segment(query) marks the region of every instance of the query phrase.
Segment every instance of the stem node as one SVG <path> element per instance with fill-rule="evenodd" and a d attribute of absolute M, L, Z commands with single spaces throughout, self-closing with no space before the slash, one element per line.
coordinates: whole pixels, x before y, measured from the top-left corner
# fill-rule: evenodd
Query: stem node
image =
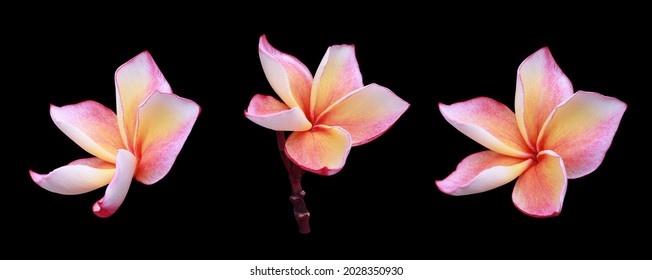
<path fill-rule="evenodd" d="M 301 178 L 303 174 L 303 170 L 299 167 L 290 162 L 285 153 L 285 135 L 283 131 L 277 131 L 277 136 L 279 152 L 286 168 L 288 172 L 293 194 L 289 197 L 294 207 L 294 214 L 297 221 L 300 233 L 305 234 L 310 232 L 309 220 L 310 214 L 307 209 L 304 199 L 306 194 L 301 185 Z"/>

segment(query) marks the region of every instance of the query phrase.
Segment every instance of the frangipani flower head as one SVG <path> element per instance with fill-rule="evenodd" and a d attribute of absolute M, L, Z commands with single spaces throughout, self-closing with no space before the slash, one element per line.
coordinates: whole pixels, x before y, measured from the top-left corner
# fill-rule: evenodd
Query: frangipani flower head
<path fill-rule="evenodd" d="M 289 159 L 303 169 L 322 175 L 333 175 L 343 168 L 351 147 L 364 144 L 382 135 L 407 110 L 409 104 L 394 94 L 391 90 L 376 84 L 363 85 L 362 78 L 355 55 L 354 45 L 335 45 L 328 48 L 315 74 L 314 79 L 307 67 L 296 58 L 276 49 L 267 41 L 266 36 L 262 35 L 259 41 L 259 54 L 265 75 L 282 102 L 273 97 L 259 94 L 254 96 L 245 112 L 246 117 L 257 124 L 276 131 L 293 131 L 286 141 L 285 152 Z"/>
<path fill-rule="evenodd" d="M 69 195 L 85 193 L 99 188 L 108 184 L 104 197 L 93 205 L 93 212 L 100 217 L 109 217 L 117 210 L 124 200 L 133 178 L 147 185 L 153 184 L 160 180 L 168 173 L 188 136 L 200 112 L 200 107 L 191 100 L 180 97 L 172 93 L 171 88 L 149 53 L 145 51 L 119 67 L 115 74 L 117 114 L 110 109 L 94 101 L 87 101 L 61 107 L 51 105 L 50 114 L 57 127 L 82 148 L 95 157 L 76 160 L 45 175 L 29 171 L 33 181 L 45 189 L 57 193 Z"/>
<path fill-rule="evenodd" d="M 557 216 L 561 210 L 567 186 L 567 180 L 582 177 L 596 170 L 603 160 L 615 134 L 627 106 L 620 100 L 593 92 L 578 91 L 574 94 L 572 84 L 555 62 L 548 48 L 544 47 L 525 59 L 518 69 L 514 113 L 505 105 L 487 97 L 480 97 L 451 105 L 439 104 L 439 109 L 446 120 L 461 132 L 489 149 L 466 157 L 448 177 L 435 183 L 442 192 L 453 195 L 465 195 L 487 191 L 508 183 L 518 177 L 513 190 L 512 199 L 515 206 L 525 214 L 536 217 Z"/>

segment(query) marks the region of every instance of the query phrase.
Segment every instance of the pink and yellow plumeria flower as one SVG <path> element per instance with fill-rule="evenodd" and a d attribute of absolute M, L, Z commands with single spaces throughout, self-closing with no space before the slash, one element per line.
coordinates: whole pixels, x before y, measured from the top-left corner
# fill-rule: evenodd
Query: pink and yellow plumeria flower
<path fill-rule="evenodd" d="M 363 87 L 362 78 L 355 55 L 354 45 L 335 45 L 328 48 L 316 72 L 314 79 L 307 67 L 294 57 L 279 51 L 270 45 L 264 34 L 259 39 L 259 54 L 266 77 L 274 90 L 283 102 L 279 101 L 273 97 L 259 94 L 254 96 L 245 112 L 246 117 L 258 125 L 277 131 L 294 131 L 287 139 L 285 151 L 289 159 L 303 169 L 322 175 L 333 175 L 343 168 L 351 147 L 367 143 L 383 134 L 408 108 L 409 104 L 394 94 L 391 90 L 373 83 Z"/>
<path fill-rule="evenodd" d="M 481 97 L 449 105 L 439 104 L 439 109 L 446 120 L 464 134 L 489 149 L 466 157 L 448 177 L 435 183 L 442 192 L 453 195 L 465 195 L 487 191 L 508 183 L 518 177 L 512 195 L 513 202 L 520 211 L 534 217 L 550 217 L 560 214 L 567 186 L 567 180 L 582 177 L 596 170 L 601 163 L 612 141 L 627 106 L 618 99 L 591 92 L 579 91 L 574 94 L 572 84 L 555 62 L 548 48 L 544 47 L 525 59 L 518 69 L 514 113 L 505 105 L 487 97 Z"/>
<path fill-rule="evenodd" d="M 100 217 L 109 217 L 118 209 L 124 200 L 133 178 L 147 185 L 156 183 L 168 173 L 188 136 L 200 112 L 200 107 L 194 102 L 171 93 L 171 88 L 149 53 L 145 51 L 119 67 L 115 74 L 117 115 L 110 109 L 94 101 L 87 101 L 61 107 L 51 105 L 50 114 L 57 127 L 82 148 L 96 157 L 78 159 L 45 175 L 29 171 L 33 181 L 45 189 L 56 193 L 69 195 L 85 193 L 99 188 L 108 184 L 104 197 L 93 205 L 93 212 Z"/>

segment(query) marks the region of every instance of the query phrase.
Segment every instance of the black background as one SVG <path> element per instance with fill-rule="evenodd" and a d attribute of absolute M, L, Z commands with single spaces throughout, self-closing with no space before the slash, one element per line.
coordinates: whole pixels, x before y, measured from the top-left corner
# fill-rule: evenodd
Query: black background
<path fill-rule="evenodd" d="M 264 4 L 257 13 L 200 7 L 189 13 L 127 10 L 101 17 L 101 8 L 77 14 L 30 15 L 10 24 L 3 40 L 6 47 L 3 80 L 4 112 L 9 131 L 3 134 L 9 156 L 5 158 L 5 180 L 0 195 L 1 259 L 649 259 L 652 250 L 649 201 L 652 193 L 646 179 L 648 118 L 644 99 L 650 92 L 649 32 L 636 14 L 574 14 L 506 12 L 498 14 L 416 7 L 409 13 L 394 13 L 392 7 L 379 11 L 352 11 L 339 6 L 323 14 L 295 13 L 288 10 L 270 11 Z M 525 58 L 543 46 L 548 46 L 557 62 L 578 90 L 594 91 L 621 99 L 629 106 L 603 163 L 596 171 L 580 179 L 570 180 L 561 216 L 544 219 L 530 218 L 516 209 L 510 199 L 514 182 L 488 192 L 462 197 L 447 196 L 438 190 L 433 181 L 445 178 L 466 155 L 485 149 L 447 124 L 437 109 L 437 102 L 449 104 L 484 95 L 513 107 L 517 68 Z M 366 145 L 353 148 L 341 173 L 328 177 L 308 173 L 302 178 L 313 231 L 309 235 L 299 235 L 289 199 L 290 183 L 276 148 L 275 133 L 248 121 L 242 113 L 256 92 L 275 96 L 262 71 L 257 51 L 258 39 L 263 33 L 278 50 L 294 55 L 314 73 L 329 45 L 353 43 L 365 84 L 376 83 L 387 87 L 412 105 L 387 133 Z M 49 104 L 60 106 L 94 99 L 115 111 L 114 72 L 121 64 L 148 49 L 176 94 L 196 101 L 203 111 L 168 176 L 150 187 L 134 180 L 123 206 L 109 219 L 95 217 L 90 206 L 104 195 L 105 188 L 82 195 L 66 196 L 45 191 L 31 181 L 28 170 L 45 173 L 88 154 L 60 132 L 49 117 Z"/>

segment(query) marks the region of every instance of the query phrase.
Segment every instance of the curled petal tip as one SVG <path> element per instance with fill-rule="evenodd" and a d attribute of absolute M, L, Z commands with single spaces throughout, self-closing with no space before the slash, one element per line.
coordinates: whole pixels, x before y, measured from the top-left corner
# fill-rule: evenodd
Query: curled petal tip
<path fill-rule="evenodd" d="M 435 183 L 436 187 L 442 192 L 449 195 L 454 195 L 454 190 L 451 188 L 446 188 L 442 185 L 444 181 L 445 180 L 436 180 Z"/>
<path fill-rule="evenodd" d="M 39 174 L 29 169 L 30 176 L 35 183 L 46 190 L 56 193 L 67 195 L 86 193 L 106 185 L 113 178 L 114 171 L 111 164 L 96 158 L 87 158 L 74 161 L 68 165 L 60 167 L 46 174 Z"/>
<path fill-rule="evenodd" d="M 115 176 L 113 178 L 106 189 L 104 197 L 97 201 L 93 206 L 93 211 L 96 216 L 105 218 L 114 214 L 119 208 L 123 202 L 126 196 L 136 169 L 137 160 L 135 156 L 128 151 L 122 149 L 118 151 Z"/>
<path fill-rule="evenodd" d="M 298 106 L 290 108 L 285 104 L 277 100 L 273 97 L 257 94 L 252 99 L 247 110 L 244 111 L 245 116 L 253 122 L 263 127 L 277 131 L 305 131 L 311 129 L 312 125 L 306 117 L 305 113 Z"/>
<path fill-rule="evenodd" d="M 259 55 L 264 72 L 271 86 L 284 103 L 291 108 L 298 106 L 305 112 L 309 112 L 310 100 L 310 93 L 312 81 L 312 76 L 310 71 L 303 63 L 293 56 L 282 52 L 273 47 L 267 40 L 265 36 L 261 36 L 259 43 Z"/>
<path fill-rule="evenodd" d="M 116 212 L 114 211 L 110 211 L 105 208 L 102 208 L 102 200 L 100 200 L 93 205 L 93 211 L 96 216 L 103 218 L 107 218 L 114 214 Z"/>
<path fill-rule="evenodd" d="M 506 105 L 487 97 L 478 97 L 463 102 L 459 102 L 451 105 L 440 104 L 439 109 L 443 117 L 454 127 L 467 136 L 489 149 L 498 153 L 515 157 L 524 158 L 530 157 L 527 146 L 519 132 L 514 113 Z"/>
<path fill-rule="evenodd" d="M 43 175 L 35 172 L 31 170 L 29 170 L 29 173 L 31 178 L 36 184 L 40 184 L 43 178 Z"/>
<path fill-rule="evenodd" d="M 540 49 L 528 57 L 522 62 L 517 71 L 517 81 L 515 101 L 515 113 L 519 128 L 529 147 L 534 149 L 536 144 L 537 138 L 545 121 L 556 106 L 574 94 L 573 85 L 568 78 L 563 72 L 554 59 L 549 49 L 544 47 Z"/>
<path fill-rule="evenodd" d="M 446 194 L 458 196 L 478 193 L 490 190 L 501 186 L 515 179 L 534 163 L 531 159 L 524 159 L 506 156 L 490 151 L 483 151 L 471 155 L 467 157 L 458 164 L 457 169 L 446 178 L 435 182 L 438 188 Z"/>

